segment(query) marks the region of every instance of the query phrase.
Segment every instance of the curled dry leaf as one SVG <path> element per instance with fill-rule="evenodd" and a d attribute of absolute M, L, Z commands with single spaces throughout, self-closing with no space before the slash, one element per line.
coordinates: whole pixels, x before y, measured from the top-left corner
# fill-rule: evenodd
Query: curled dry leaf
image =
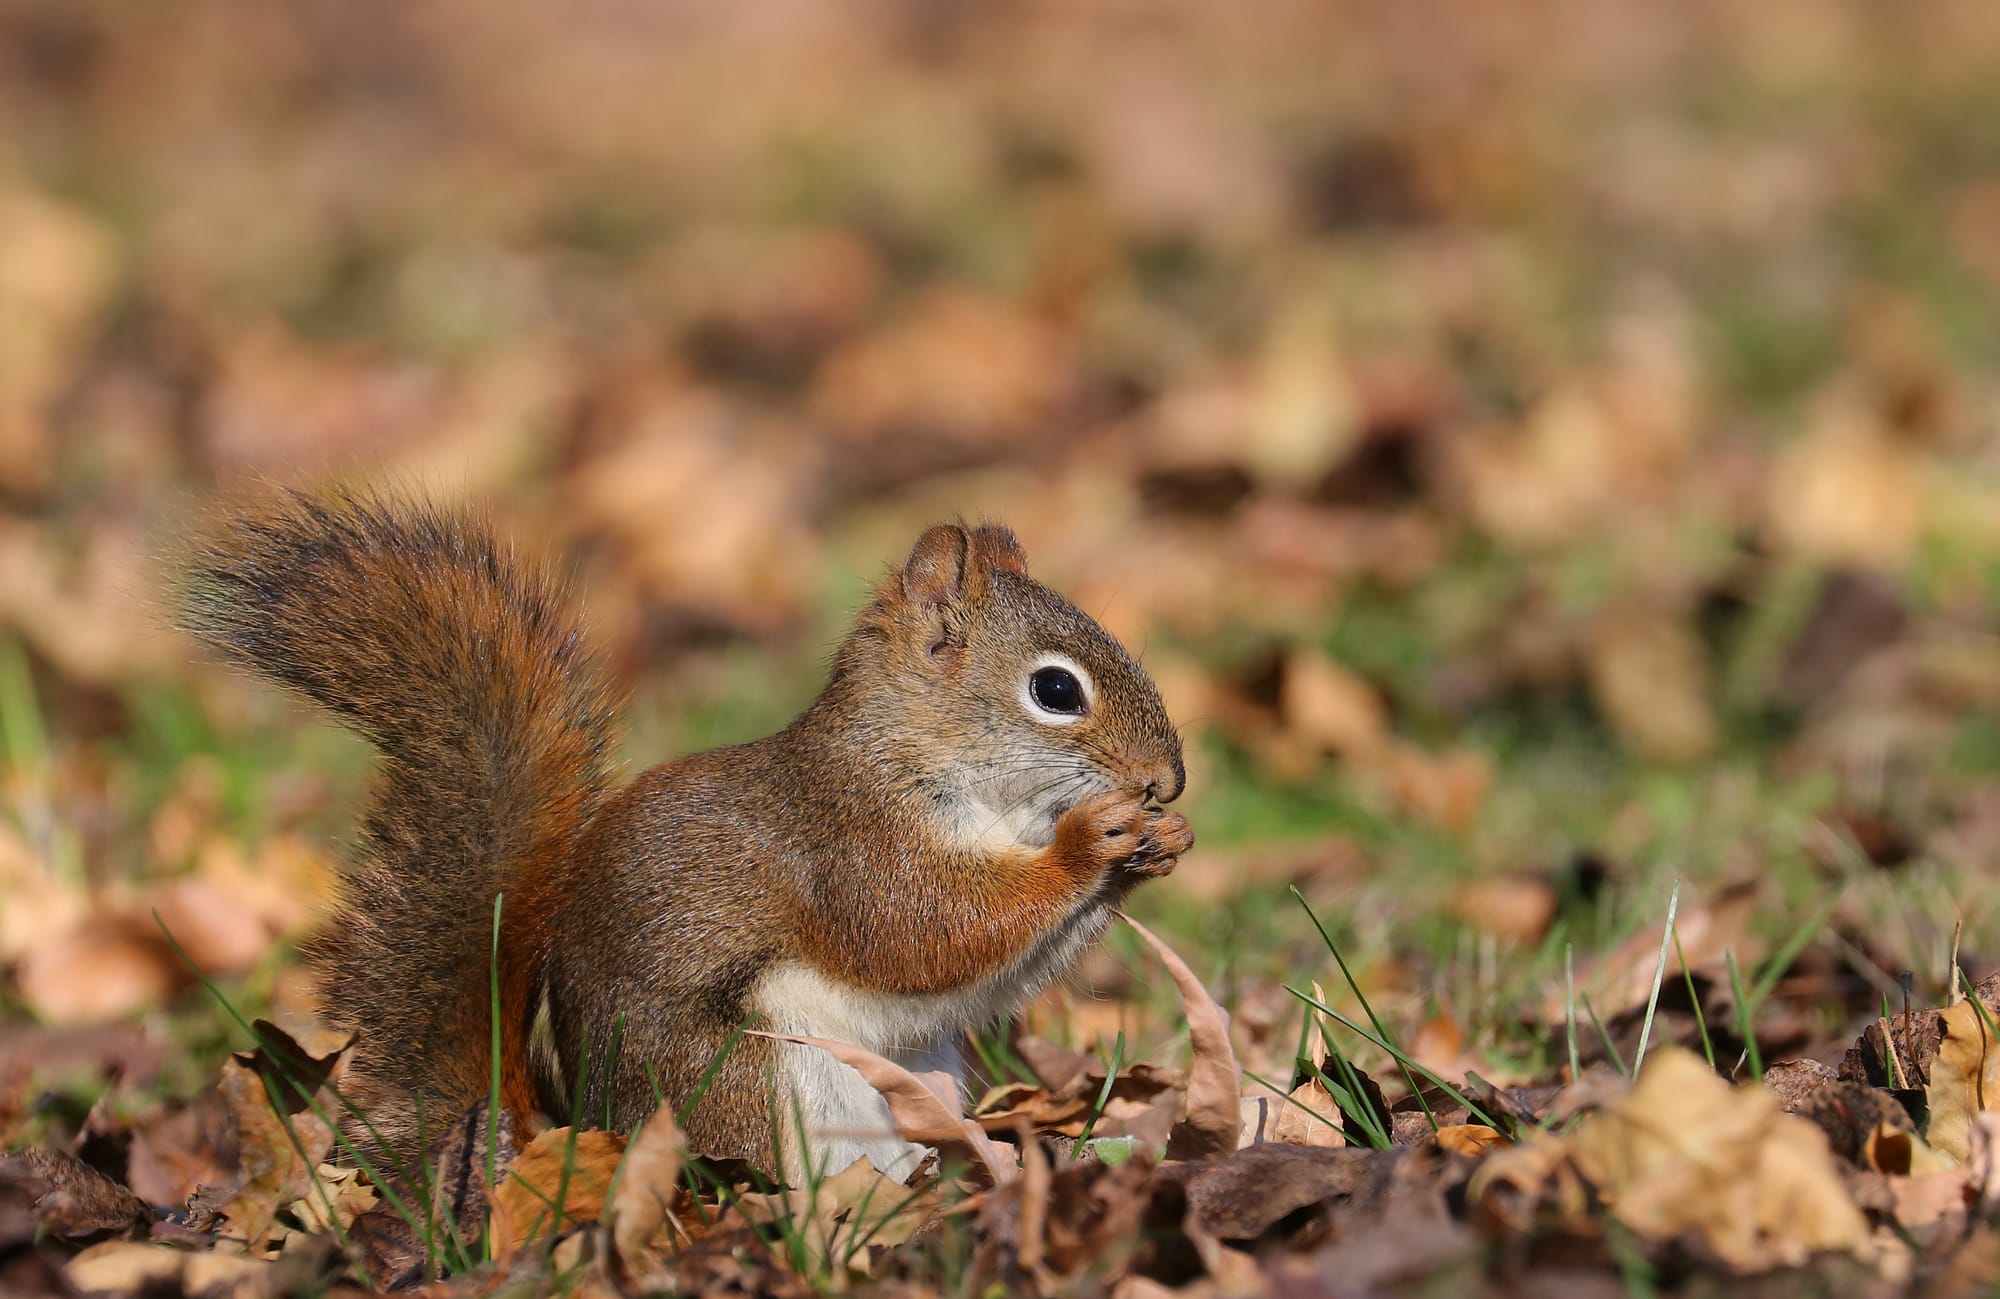
<path fill-rule="evenodd" d="M 823 1050 L 855 1071 L 884 1098 L 898 1134 L 906 1140 L 926 1145 L 959 1147 L 971 1150 L 996 1183 L 1010 1180 L 1017 1174 L 1015 1167 L 977 1123 L 950 1107 L 926 1081 L 902 1066 L 857 1046 L 809 1036 L 759 1032 L 760 1036 Z"/>
<path fill-rule="evenodd" d="M 299 1222 L 302 1235 L 345 1232 L 358 1217 L 375 1207 L 379 1199 L 376 1189 L 365 1180 L 361 1169 L 322 1164 L 316 1171 L 317 1186 L 325 1192 L 306 1195 L 292 1208 L 291 1215 Z M 281 1238 L 289 1244 L 290 1235 Z"/>
<path fill-rule="evenodd" d="M 604 1216 L 611 1243 L 610 1258 L 617 1273 L 637 1284 L 657 1274 L 663 1237 L 673 1219 L 671 1207 L 679 1194 L 686 1148 L 671 1105 L 662 1105 L 632 1139 Z"/>
<path fill-rule="evenodd" d="M 1155 952 L 1169 971 L 1180 993 L 1190 1036 L 1192 1054 L 1187 1091 L 1187 1113 L 1169 1143 L 1170 1156 L 1182 1158 L 1231 1153 L 1236 1147 L 1241 1126 L 1240 1077 L 1225 1015 L 1189 966 L 1166 943 L 1122 911 L 1119 915 Z"/>

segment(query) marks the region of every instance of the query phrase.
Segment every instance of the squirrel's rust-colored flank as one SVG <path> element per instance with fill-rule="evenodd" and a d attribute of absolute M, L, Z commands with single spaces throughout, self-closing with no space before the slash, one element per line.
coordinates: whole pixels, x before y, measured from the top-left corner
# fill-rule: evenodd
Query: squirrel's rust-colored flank
<path fill-rule="evenodd" d="M 778 735 L 657 766 L 614 792 L 607 763 L 615 708 L 560 582 L 506 550 L 471 515 L 357 496 L 287 495 L 226 519 L 194 554 L 182 603 L 187 627 L 235 660 L 331 709 L 382 751 L 384 772 L 344 878 L 338 911 L 310 952 L 329 1020 L 360 1030 L 356 1096 L 389 1142 L 405 1153 L 489 1089 L 492 905 L 504 894 L 499 963 L 503 1099 L 523 1125 L 572 1112 L 631 1126 L 652 1111 L 655 1085 L 682 1104 L 745 1021 L 851 1040 L 880 1053 L 933 1061 L 973 1019 L 1005 1013 L 1066 966 L 1134 883 L 1167 872 L 1193 841 L 1183 817 L 1151 805 L 1177 796 L 1184 781 L 1179 740 L 1147 675 L 1094 621 L 1029 576 L 1021 547 L 1004 527 L 945 525 L 928 530 L 858 618 L 817 701 Z M 792 1087 L 808 1126 L 851 1124 L 872 1099 L 807 1050 L 750 1036 L 730 1050 L 688 1123 L 696 1150 L 766 1162 L 772 1153 L 772 1099 Z M 1060 714 L 1041 707 L 1030 676 L 1067 675 L 1084 704 Z"/>

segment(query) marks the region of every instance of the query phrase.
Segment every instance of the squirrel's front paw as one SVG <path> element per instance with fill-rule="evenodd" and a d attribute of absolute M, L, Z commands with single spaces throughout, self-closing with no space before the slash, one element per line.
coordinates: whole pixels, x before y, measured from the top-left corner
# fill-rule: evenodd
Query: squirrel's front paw
<path fill-rule="evenodd" d="M 1141 798 L 1115 790 L 1087 798 L 1067 811 L 1058 826 L 1057 840 L 1074 869 L 1089 872 L 1117 869 L 1143 878 L 1170 874 L 1179 856 L 1193 846 L 1193 834 L 1184 815 L 1147 807 Z"/>
<path fill-rule="evenodd" d="M 1177 812 L 1152 809 L 1147 811 L 1147 821 L 1141 833 L 1138 849 L 1124 867 L 1127 872 L 1142 878 L 1161 877 L 1171 873 L 1177 863 L 1178 857 L 1191 849 L 1194 843 L 1194 834 L 1185 816 Z"/>

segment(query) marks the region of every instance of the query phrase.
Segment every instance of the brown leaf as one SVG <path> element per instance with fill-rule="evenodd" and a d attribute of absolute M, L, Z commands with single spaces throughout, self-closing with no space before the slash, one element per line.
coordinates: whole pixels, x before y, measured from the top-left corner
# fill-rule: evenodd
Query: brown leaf
<path fill-rule="evenodd" d="M 1688 618 L 1654 601 L 1634 601 L 1602 611 L 1585 651 L 1593 697 L 1624 746 L 1639 756 L 1671 762 L 1687 762 L 1710 752 L 1717 740 L 1717 726 L 1712 699 L 1712 672 L 1707 651 Z"/>
<path fill-rule="evenodd" d="M 1907 558 L 1924 522 L 1927 466 L 1918 447 L 1885 428 L 1855 399 L 1831 401 L 1806 434 L 1789 441 L 1770 479 L 1768 508 L 1772 534 L 1786 552 L 1828 564 L 1891 569 Z"/>
<path fill-rule="evenodd" d="M 1732 1087 L 1694 1054 L 1669 1046 L 1653 1055 L 1634 1089 L 1560 1138 L 1537 1136 L 1524 1145 L 1493 1152 L 1479 1165 L 1466 1192 L 1490 1222 L 1522 1224 L 1523 1203 L 1549 1205 L 1558 1218 L 1582 1226 L 1589 1207 L 1577 1184 L 1589 1185 L 1621 1222 L 1642 1236 L 1661 1242 L 1696 1234 L 1725 1262 L 1743 1272 L 1800 1264 L 1821 1250 L 1861 1251 L 1870 1239 L 1868 1225 L 1844 1187 L 1823 1135 L 1811 1124 L 1782 1112 L 1776 1096 L 1762 1087 Z"/>
<path fill-rule="evenodd" d="M 1819 1061 L 1807 1058 L 1779 1060 L 1766 1068 L 1763 1083 L 1778 1096 L 1784 1108 L 1789 1112 L 1796 1111 L 1803 1100 L 1824 1085 L 1833 1081 L 1837 1075 L 1833 1068 Z"/>
<path fill-rule="evenodd" d="M 277 933 L 244 905 L 240 898 L 201 876 L 187 876 L 172 883 L 153 900 L 160 922 L 180 945 L 194 965 L 210 975 L 240 974 L 251 969 L 267 954 Z"/>
<path fill-rule="evenodd" d="M 132 1191 L 153 1206 L 180 1207 L 202 1184 L 219 1185 L 237 1164 L 236 1132 L 225 1101 L 219 1092 L 209 1092 L 190 1104 L 142 1119 L 133 1129 L 127 1171 Z"/>
<path fill-rule="evenodd" d="M 1553 920 L 1557 905 L 1555 890 L 1546 879 L 1529 875 L 1497 875 L 1465 881 L 1453 887 L 1450 903 L 1452 914 L 1474 929 L 1516 945 L 1531 946 L 1539 942 Z"/>
<path fill-rule="evenodd" d="M 611 1183 L 627 1145 L 619 1134 L 561 1127 L 542 1131 L 503 1172 L 492 1196 L 491 1250 L 495 1258 L 506 1258 L 529 1243 L 559 1234 L 572 1226 L 597 1219 L 603 1213 Z"/>
<path fill-rule="evenodd" d="M 1171 1157 L 1184 1158 L 1227 1153 L 1235 1149 L 1240 1127 L 1240 1076 L 1224 1013 L 1191 968 L 1162 940 L 1127 915 L 1117 914 L 1151 947 L 1168 970 L 1180 994 L 1189 1031 L 1192 1056 L 1189 1071 L 1186 1115 L 1168 1144 Z"/>
<path fill-rule="evenodd" d="M 1340 1110 L 1317 1076 L 1294 1088 L 1286 1102 L 1277 1106 L 1268 1139 L 1276 1142 L 1312 1147 L 1339 1148 L 1349 1144 L 1339 1123 Z"/>
<path fill-rule="evenodd" d="M 1828 1139 L 1830 1149 L 1838 1158 L 1866 1165 L 1869 1145 L 1884 1126 L 1909 1131 L 1913 1126 L 1907 1112 L 1888 1091 L 1859 1083 L 1837 1080 L 1821 1086 L 1791 1106 L 1791 1112 L 1819 1127 Z"/>
<path fill-rule="evenodd" d="M 1325 749 L 1351 759 L 1373 753 L 1388 738 L 1388 710 L 1376 690 L 1363 678 L 1319 651 L 1295 648 L 1285 656 L 1280 676 L 1280 714 L 1291 732 Z"/>
<path fill-rule="evenodd" d="M 1669 981 L 1681 975 L 1681 954 L 1692 971 L 1715 967 L 1732 951 L 1746 969 L 1761 949 L 1749 925 L 1760 889 L 1753 881 L 1724 886 L 1711 899 L 1684 897 L 1675 919 L 1680 948 L 1668 952 L 1665 976 Z M 1589 962 L 1580 963 L 1574 974 L 1578 996 L 1588 995 L 1597 1011 L 1607 1019 L 1646 1001 L 1659 963 L 1660 929 L 1644 927 L 1608 954 Z M 1544 997 L 1541 1013 L 1545 1023 L 1561 1023 L 1568 1012 L 1564 992 L 1559 982 Z M 1577 1014 L 1588 1035 L 1587 1018 L 1579 1000 Z"/>
<path fill-rule="evenodd" d="M 654 1288 L 643 1283 L 659 1274 L 668 1226 L 674 1221 L 672 1207 L 684 1191 L 681 1181 L 686 1147 L 671 1105 L 662 1105 L 632 1139 L 604 1216 L 610 1239 L 609 1260 L 615 1276 L 630 1283 L 629 1288 Z"/>
<path fill-rule="evenodd" d="M 1190 1220 L 1210 1235 L 1229 1240 L 1253 1240 L 1278 1221 L 1306 1206 L 1351 1194 L 1365 1183 L 1379 1162 L 1393 1154 L 1360 1148 L 1329 1149 L 1266 1143 L 1244 1148 L 1226 1156 L 1189 1165 L 1186 1186 Z"/>
<path fill-rule="evenodd" d="M 772 1193 L 751 1193 L 738 1196 L 734 1204 L 751 1223 L 787 1222 L 820 1257 L 845 1269 L 866 1273 L 870 1259 L 861 1246 L 892 1246 L 909 1240 L 937 1211 L 945 1188 L 939 1184 L 913 1195 L 901 1182 L 878 1171 L 864 1156 L 842 1171 L 820 1179 L 811 1186 Z"/>
<path fill-rule="evenodd" d="M 237 1164 L 223 1183 L 202 1188 L 189 1202 L 192 1214 L 226 1219 L 222 1238 L 236 1251 L 259 1253 L 267 1248 L 280 1211 L 309 1194 L 322 1193 L 315 1172 L 335 1148 L 334 1132 L 325 1119 L 340 1113 L 340 1104 L 331 1093 L 344 1071 L 351 1039 L 325 1056 L 313 1057 L 281 1030 L 260 1020 L 256 1026 L 262 1046 L 255 1052 L 239 1054 L 224 1063 L 219 1089 L 236 1130 Z"/>
<path fill-rule="evenodd" d="M 1081 1075 L 1090 1063 L 1090 1057 L 1035 1035 L 1025 1033 L 1014 1044 L 1014 1049 L 1051 1093 L 1062 1093 Z"/>

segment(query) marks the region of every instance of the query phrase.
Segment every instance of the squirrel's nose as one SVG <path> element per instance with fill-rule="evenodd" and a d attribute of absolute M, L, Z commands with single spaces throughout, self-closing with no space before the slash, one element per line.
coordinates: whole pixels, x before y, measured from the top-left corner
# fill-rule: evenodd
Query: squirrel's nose
<path fill-rule="evenodd" d="M 1157 801 L 1164 804 L 1174 801 L 1183 791 L 1185 783 L 1184 763 L 1177 754 L 1170 769 L 1161 770 L 1146 786 L 1147 801 Z"/>

